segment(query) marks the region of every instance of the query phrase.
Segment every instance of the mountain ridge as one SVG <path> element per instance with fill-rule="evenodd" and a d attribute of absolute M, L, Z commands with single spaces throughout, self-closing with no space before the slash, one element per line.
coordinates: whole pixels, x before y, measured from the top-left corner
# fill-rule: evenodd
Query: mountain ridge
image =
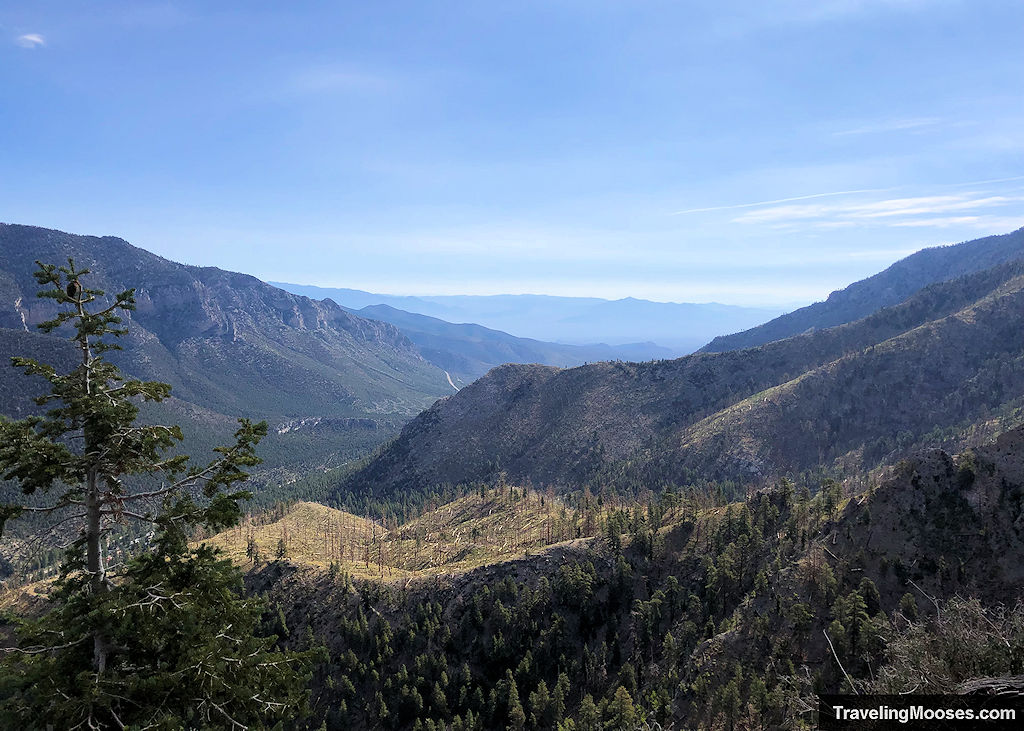
<path fill-rule="evenodd" d="M 1024 257 L 1024 227 L 1012 232 L 949 245 L 926 248 L 900 260 L 881 272 L 831 293 L 827 299 L 782 315 L 756 327 L 729 335 L 720 335 L 701 348 L 700 352 L 718 352 L 752 347 L 799 334 L 807 330 L 832 327 L 862 318 L 884 307 L 899 303 L 925 286 L 989 268 L 1001 262 Z"/>
<path fill-rule="evenodd" d="M 277 605 L 294 637 L 310 632 L 328 645 L 332 657 L 351 658 L 326 667 L 321 688 L 343 687 L 321 711 L 330 726 L 374 729 L 385 714 L 400 728 L 426 717 L 486 728 L 502 727 L 511 714 L 486 700 L 487 688 L 517 687 L 538 719 L 574 718 L 589 727 L 634 728 L 621 718 L 642 712 L 665 728 L 806 728 L 821 692 L 898 693 L 959 693 L 980 676 L 1010 676 L 1018 673 L 1022 630 L 1019 613 L 1024 548 L 1020 540 L 1024 486 L 1024 430 L 1016 428 L 979 447 L 953 455 L 935 448 L 911 454 L 880 480 L 847 495 L 834 483 L 812 497 L 785 481 L 747 495 L 744 502 L 702 508 L 677 493 L 624 509 L 596 501 L 578 502 L 572 519 L 601 527 L 599 537 L 555 545 L 465 571 L 395 581 L 388 575 L 364 582 L 337 563 L 326 571 L 285 561 L 252 567 L 246 582 Z M 363 661 L 373 672 L 350 670 Z"/>

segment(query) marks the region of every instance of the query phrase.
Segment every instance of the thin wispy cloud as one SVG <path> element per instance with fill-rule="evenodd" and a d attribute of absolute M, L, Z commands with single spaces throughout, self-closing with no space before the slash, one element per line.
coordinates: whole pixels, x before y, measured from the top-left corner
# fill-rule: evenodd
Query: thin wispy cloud
<path fill-rule="evenodd" d="M 928 227 L 945 228 L 955 226 L 959 226 L 977 224 L 982 218 L 978 216 L 949 216 L 945 217 L 940 217 L 921 219 L 916 219 L 892 222 L 891 225 L 895 227 Z"/>
<path fill-rule="evenodd" d="M 992 232 L 1007 232 L 1024 227 L 1024 214 L 1017 216 L 959 216 L 909 220 L 892 223 L 893 228 L 939 228 L 965 227 Z"/>
<path fill-rule="evenodd" d="M 1024 175 L 1020 175 L 1016 176 L 991 179 L 974 181 L 962 183 L 950 184 L 938 187 L 949 188 L 984 185 L 985 185 L 1024 180 Z"/>
<path fill-rule="evenodd" d="M 876 122 L 838 131 L 832 133 L 834 137 L 843 137 L 900 132 L 919 131 L 926 128 L 931 128 L 942 124 L 943 120 L 939 118 L 920 118 L 916 119 L 899 119 Z"/>
<path fill-rule="evenodd" d="M 906 190 L 912 186 L 897 186 L 816 193 L 777 199 L 694 208 L 675 211 L 668 214 L 673 216 L 699 213 L 723 211 L 760 207 L 806 200 L 889 192 L 900 190 Z M 936 185 L 935 188 L 939 190 L 999 184 L 1024 180 L 1024 175 L 980 180 Z"/>
<path fill-rule="evenodd" d="M 34 49 L 45 45 L 45 39 L 41 34 L 33 33 L 19 35 L 15 40 L 15 43 L 22 48 Z"/>
<path fill-rule="evenodd" d="M 880 189 L 863 189 L 812 194 L 779 199 L 719 206 L 689 209 L 672 212 L 668 215 L 680 215 L 728 210 L 750 208 L 781 203 L 822 198 L 844 196 L 859 194 L 881 192 L 892 189 L 878 188 Z"/>
<path fill-rule="evenodd" d="M 859 202 L 773 206 L 746 213 L 732 219 L 733 224 L 764 224 L 776 226 L 795 226 L 806 225 L 824 229 L 865 225 L 878 225 L 900 227 L 935 227 L 942 228 L 958 225 L 984 225 L 987 221 L 987 213 L 993 209 L 1019 209 L 1024 201 L 1024 195 L 993 195 L 986 192 L 976 191 L 962 194 L 906 197 Z"/>
<path fill-rule="evenodd" d="M 328 65 L 308 68 L 301 70 L 290 79 L 288 85 L 291 92 L 303 95 L 318 95 L 347 92 L 379 92 L 389 90 L 393 85 L 393 80 L 385 76 L 343 66 Z"/>

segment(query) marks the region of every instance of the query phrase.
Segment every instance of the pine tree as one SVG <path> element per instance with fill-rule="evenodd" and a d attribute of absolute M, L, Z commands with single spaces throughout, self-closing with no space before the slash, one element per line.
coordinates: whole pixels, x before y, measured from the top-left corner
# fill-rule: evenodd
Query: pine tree
<path fill-rule="evenodd" d="M 551 703 L 551 697 L 546 682 L 542 679 L 539 683 L 536 690 L 531 693 L 528 698 L 529 707 L 531 712 L 531 725 L 536 728 L 548 727 L 548 721 L 549 707 Z"/>
<path fill-rule="evenodd" d="M 520 700 L 517 685 L 511 670 L 507 670 L 505 681 L 507 689 L 508 728 L 520 731 L 526 726 L 526 715 Z"/>
<path fill-rule="evenodd" d="M 243 468 L 259 464 L 254 448 L 266 432 L 266 424 L 241 420 L 233 446 L 216 448 L 217 458 L 204 467 L 189 467 L 187 457 L 166 455 L 183 438 L 179 426 L 137 425 L 138 401 L 161 401 L 171 393 L 168 384 L 127 379 L 102 354 L 119 346 L 103 339 L 124 334 L 119 313 L 134 310 L 134 290 L 119 293 L 107 307 L 88 309 L 105 293 L 81 285 L 88 272 L 69 260 L 67 268 L 39 263 L 35 278 L 45 288 L 39 295 L 66 307 L 39 328 L 48 333 L 70 324 L 82 360 L 69 374 L 30 359 L 14 358 L 13 364 L 50 382 L 50 393 L 35 402 L 54 405 L 46 414 L 15 421 L 0 418 L 0 474 L 18 483 L 25 496 L 45 495 L 48 505 L 29 504 L 38 498 L 0 507 L 0 535 L 6 521 L 30 513 L 81 526 L 79 535 L 67 551 L 54 591 L 55 607 L 39 619 L 22 624 L 17 648 L 5 656 L 0 679 L 0 713 L 7 726 L 106 728 L 149 727 L 259 728 L 294 717 L 305 706 L 305 680 L 314 654 L 275 652 L 273 637 L 256 637 L 263 605 L 242 595 L 241 573 L 209 546 L 189 547 L 189 531 L 199 525 L 212 532 L 236 524 L 249 493 L 232 488 L 247 477 Z M 103 538 L 125 523 L 151 524 L 154 536 L 148 551 L 130 558 L 118 572 L 109 570 L 103 550 Z"/>
<path fill-rule="evenodd" d="M 590 694 L 585 694 L 582 700 L 579 711 L 579 727 L 581 731 L 597 731 L 600 727 L 598 710 L 593 698 Z"/>
<path fill-rule="evenodd" d="M 627 689 L 620 685 L 608 705 L 605 727 L 610 730 L 621 731 L 631 731 L 636 727 L 637 715 L 632 697 Z"/>

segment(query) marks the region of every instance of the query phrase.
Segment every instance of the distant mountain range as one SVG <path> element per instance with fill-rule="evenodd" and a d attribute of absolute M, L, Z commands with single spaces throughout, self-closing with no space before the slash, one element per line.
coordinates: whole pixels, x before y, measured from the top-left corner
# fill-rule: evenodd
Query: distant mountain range
<path fill-rule="evenodd" d="M 138 303 L 123 350 L 112 355 L 129 374 L 171 382 L 175 399 L 150 409 L 149 416 L 184 422 L 193 442 L 206 445 L 225 433 L 237 415 L 269 419 L 273 428 L 265 449 L 270 466 L 327 466 L 350 460 L 395 435 L 404 423 L 425 408 L 394 441 L 336 489 L 338 494 L 396 495 L 405 490 L 507 477 L 534 484 L 616 486 L 632 488 L 700 479 L 757 481 L 788 472 L 815 469 L 862 469 L 885 463 L 917 445 L 955 448 L 1024 419 L 1024 335 L 1017 316 L 1024 304 L 1024 231 L 918 253 L 820 303 L 741 334 L 718 338 L 699 353 L 675 360 L 657 360 L 668 353 L 651 344 L 572 346 L 520 337 L 477 324 L 461 324 L 379 303 L 371 305 L 352 295 L 360 309 L 290 293 L 243 274 L 176 264 L 112 237 L 78 236 L 35 227 L 0 224 L 0 357 L 26 353 L 50 362 L 71 363 L 66 341 L 36 332 L 33 325 L 53 315 L 53 303 L 35 298 L 34 260 L 63 261 L 70 257 L 94 270 L 94 284 L 110 292 L 135 286 Z M 456 319 L 460 308 L 479 307 L 479 319 L 526 317 L 588 323 L 603 313 L 610 329 L 627 324 L 630 312 L 713 312 L 720 306 L 526 296 L 416 298 Z M 33 409 L 25 378 L 13 369 L 0 369 L 0 412 L 17 416 Z M 794 330 L 800 333 L 738 351 L 727 347 Z M 736 307 L 716 310 L 734 317 Z"/>
<path fill-rule="evenodd" d="M 453 324 L 437 318 L 399 310 L 384 304 L 363 307 L 355 312 L 360 316 L 393 324 L 409 337 L 427 360 L 448 372 L 459 388 L 483 375 L 493 368 L 506 363 L 537 363 L 561 367 L 569 367 L 597 361 L 625 360 L 636 361 L 671 358 L 675 355 L 673 350 L 650 343 L 637 343 L 614 346 L 604 345 L 568 345 L 517 337 L 476 324 Z"/>
<path fill-rule="evenodd" d="M 1024 257 L 1024 228 L 1007 234 L 988 237 L 955 245 L 926 248 L 899 261 L 880 273 L 832 293 L 826 301 L 813 304 L 783 315 L 756 327 L 729 335 L 720 335 L 703 348 L 701 352 L 718 352 L 755 346 L 799 334 L 808 330 L 826 328 L 853 321 L 901 301 L 928 284 L 947 280 L 992 267 L 999 263 Z"/>
<path fill-rule="evenodd" d="M 422 413 L 374 460 L 339 486 L 336 495 L 394 496 L 407 489 L 495 480 L 500 474 L 522 483 L 638 489 L 710 479 L 750 483 L 805 470 L 863 470 L 891 461 L 917 446 L 958 447 L 1024 421 L 1024 329 L 1019 326 L 1024 304 L 1024 262 L 1018 261 L 1016 246 L 1000 248 L 1006 262 L 951 280 L 941 267 L 918 273 L 913 262 L 934 263 L 930 257 L 912 257 L 894 268 L 916 283 L 937 280 L 900 303 L 853 322 L 738 351 L 701 353 L 675 360 L 650 363 L 600 363 L 567 370 L 536 366 L 504 366 Z M 993 262 L 990 238 L 977 241 L 980 257 Z M 956 250 L 969 259 L 973 242 Z M 847 289 L 857 292 L 866 285 L 859 283 Z M 1020 232 L 1000 240 L 1015 242 Z"/>
<path fill-rule="evenodd" d="M 437 318 L 450 323 L 474 323 L 520 337 L 567 344 L 586 345 L 598 343 L 618 346 L 652 342 L 676 356 L 691 352 L 718 335 L 748 328 L 781 314 L 779 309 L 742 307 L 718 304 L 666 303 L 630 298 L 615 300 L 542 295 L 446 296 L 427 296 L 421 297 L 375 294 L 359 290 L 270 282 L 287 291 L 319 299 L 330 298 L 342 306 L 359 311 L 369 306 L 386 305 L 398 310 Z"/>

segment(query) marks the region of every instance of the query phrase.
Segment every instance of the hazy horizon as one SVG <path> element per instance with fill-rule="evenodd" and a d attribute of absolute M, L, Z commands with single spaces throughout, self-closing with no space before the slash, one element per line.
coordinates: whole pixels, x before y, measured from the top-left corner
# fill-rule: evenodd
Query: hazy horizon
<path fill-rule="evenodd" d="M 303 282 L 286 282 L 282 280 L 266 279 L 267 283 L 276 286 L 284 284 L 326 290 L 339 289 L 389 297 L 443 298 L 454 297 L 547 297 L 592 299 L 611 302 L 626 300 L 646 301 L 661 304 L 682 304 L 715 305 L 756 309 L 776 310 L 780 307 L 759 307 L 755 305 L 735 305 L 728 303 L 709 300 L 702 301 L 682 300 L 663 300 L 627 295 L 620 297 L 603 297 L 591 295 L 572 295 L 554 294 L 550 292 L 521 292 L 499 291 L 484 293 L 470 293 L 454 289 L 447 292 L 425 291 L 378 291 L 357 286 L 335 285 L 325 285 Z M 802 300 L 798 301 L 794 300 L 783 305 L 797 307 L 803 306 L 810 303 Z"/>

